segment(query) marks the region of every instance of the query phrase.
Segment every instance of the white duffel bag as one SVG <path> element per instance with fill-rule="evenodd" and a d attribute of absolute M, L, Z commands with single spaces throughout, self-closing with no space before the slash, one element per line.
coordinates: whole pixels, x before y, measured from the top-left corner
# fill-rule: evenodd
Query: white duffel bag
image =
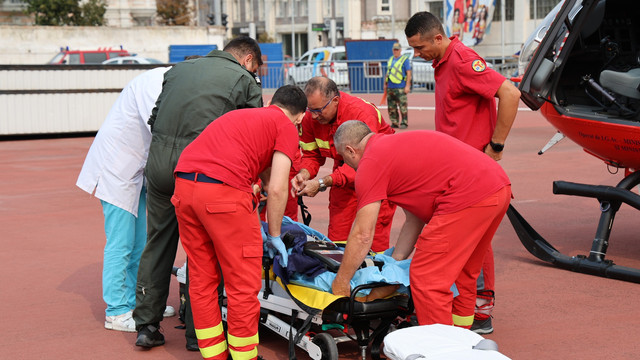
<path fill-rule="evenodd" d="M 498 345 L 493 341 L 485 338 L 469 330 L 463 328 L 439 324 L 410 327 L 394 331 L 387 335 L 384 339 L 384 353 L 390 360 L 414 360 L 418 359 L 439 360 L 468 360 L 472 359 L 483 360 L 510 360 L 509 358 L 498 352 Z"/>

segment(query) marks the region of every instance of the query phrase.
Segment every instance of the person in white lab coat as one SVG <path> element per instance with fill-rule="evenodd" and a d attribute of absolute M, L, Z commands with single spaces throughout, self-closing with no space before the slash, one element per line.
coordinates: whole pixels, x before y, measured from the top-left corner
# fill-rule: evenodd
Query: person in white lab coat
<path fill-rule="evenodd" d="M 164 74 L 171 67 L 158 67 L 140 74 L 127 84 L 112 107 L 96 136 L 89 150 L 76 184 L 81 189 L 101 200 L 105 221 L 106 244 L 104 250 L 103 277 L 103 298 L 107 306 L 105 313 L 105 328 L 118 331 L 135 332 L 135 322 L 131 316 L 135 306 L 137 273 L 141 255 L 146 243 L 147 236 L 146 225 L 146 194 L 143 171 L 146 165 L 151 139 L 151 132 L 147 122 L 157 99 L 162 89 Z"/>

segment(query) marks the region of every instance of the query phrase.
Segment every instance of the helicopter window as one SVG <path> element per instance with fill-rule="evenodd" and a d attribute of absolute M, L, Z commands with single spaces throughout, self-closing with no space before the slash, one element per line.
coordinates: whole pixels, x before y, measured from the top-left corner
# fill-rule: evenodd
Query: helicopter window
<path fill-rule="evenodd" d="M 605 70 L 627 73 L 631 69 L 640 68 L 640 63 L 638 59 L 640 52 L 640 19 L 636 14 L 640 14 L 640 2 L 636 1 L 609 0 L 598 3 L 588 18 L 584 19 L 580 31 L 579 37 L 570 49 L 561 50 L 566 32 L 562 30 L 556 39 L 554 60 L 558 58 L 559 51 L 570 51 L 566 59 L 553 90 L 556 103 L 573 110 L 579 109 L 605 115 L 612 110 L 615 116 L 619 116 L 622 112 L 629 116 L 636 111 L 640 111 L 640 101 L 628 95 L 634 95 L 627 92 L 627 96 L 620 96 L 611 89 L 598 90 L 597 86 L 601 87 L 600 74 Z M 611 96 L 630 111 L 624 112 L 619 106 L 612 102 Z M 640 114 L 634 116 L 640 121 Z M 567 27 L 566 31 L 570 33 L 571 29 Z"/>

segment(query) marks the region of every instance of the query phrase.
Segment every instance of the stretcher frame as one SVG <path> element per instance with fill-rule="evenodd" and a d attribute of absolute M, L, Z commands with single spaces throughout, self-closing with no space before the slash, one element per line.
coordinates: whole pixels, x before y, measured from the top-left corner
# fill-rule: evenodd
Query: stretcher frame
<path fill-rule="evenodd" d="M 386 283 L 374 283 L 361 285 L 353 289 L 349 298 L 343 298 L 339 299 L 317 314 L 306 312 L 276 280 L 265 280 L 258 296 L 261 304 L 260 324 L 284 338 L 289 340 L 289 359 L 295 359 L 295 346 L 305 351 L 313 360 L 338 360 L 337 344 L 355 340 L 359 347 L 362 360 L 366 359 L 367 349 L 370 349 L 372 359 L 379 360 L 384 338 L 391 328 L 408 316 L 413 313 L 413 305 L 409 296 L 404 295 L 363 303 L 356 300 L 356 294 L 363 290 L 390 285 Z M 339 336 L 335 336 L 326 331 L 310 332 L 311 326 L 320 327 L 324 324 L 350 327 L 354 331 L 354 335 L 343 333 Z M 271 265 L 271 259 L 264 257 L 263 265 L 266 274 Z M 290 322 L 284 321 L 283 316 L 289 317 Z M 226 309 L 222 319 L 226 319 Z"/>

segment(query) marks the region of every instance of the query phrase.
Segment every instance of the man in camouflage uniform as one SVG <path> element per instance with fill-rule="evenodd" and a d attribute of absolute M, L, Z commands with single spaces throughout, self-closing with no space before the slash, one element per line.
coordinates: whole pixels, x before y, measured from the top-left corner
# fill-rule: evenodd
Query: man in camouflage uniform
<path fill-rule="evenodd" d="M 393 56 L 389 58 L 387 65 L 387 71 L 384 84 L 384 92 L 386 93 L 388 109 L 392 129 L 399 127 L 403 129 L 408 127 L 408 118 L 407 95 L 411 89 L 411 61 L 408 55 L 402 55 L 401 50 L 401 46 L 398 42 L 393 45 Z M 399 121 L 398 108 L 402 116 L 401 122 Z"/>

